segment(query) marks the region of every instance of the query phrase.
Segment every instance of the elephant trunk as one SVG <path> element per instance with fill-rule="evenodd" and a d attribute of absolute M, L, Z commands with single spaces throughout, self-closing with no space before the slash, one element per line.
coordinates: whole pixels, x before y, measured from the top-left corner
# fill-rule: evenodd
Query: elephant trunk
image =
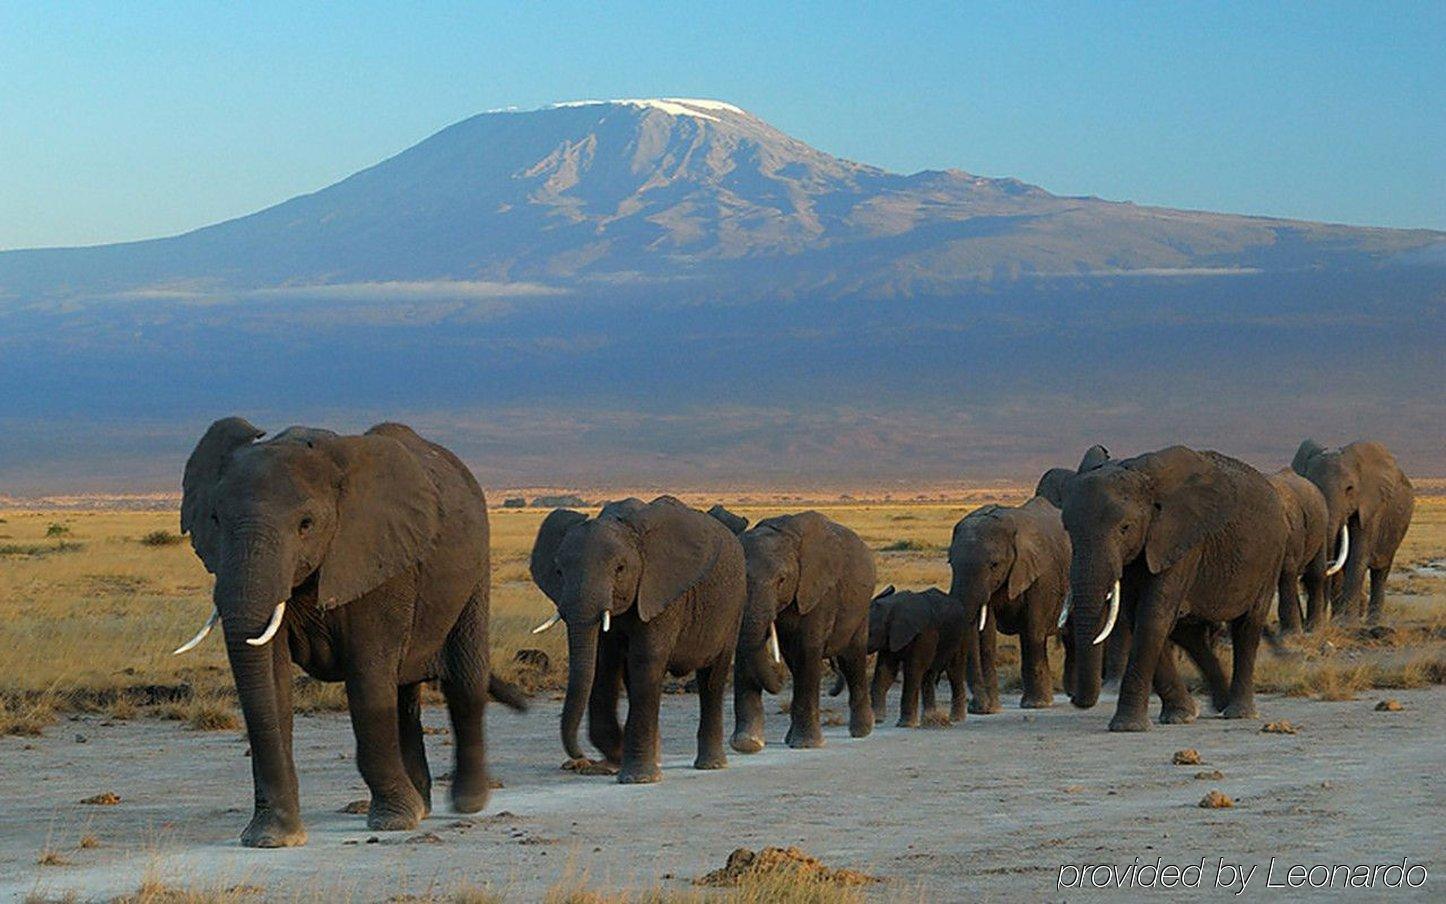
<path fill-rule="evenodd" d="M 1118 614 L 1118 582 L 1116 569 L 1095 567 L 1087 564 L 1081 567 L 1078 561 L 1072 568 L 1070 599 L 1069 626 L 1074 648 L 1075 675 L 1071 702 L 1078 708 L 1090 708 L 1097 703 L 1101 692 L 1104 642 Z"/>
<path fill-rule="evenodd" d="M 574 759 L 583 759 L 584 755 L 578 741 L 578 728 L 592 691 L 596 665 L 598 637 L 600 629 L 598 621 L 585 624 L 568 624 L 569 670 L 567 689 L 561 720 L 561 738 L 567 755 Z"/>
<path fill-rule="evenodd" d="M 1348 543 L 1339 595 L 1332 602 L 1333 609 L 1340 612 L 1354 613 L 1358 611 L 1357 605 L 1363 593 L 1367 569 L 1367 554 L 1364 534 L 1357 516 L 1352 515 L 1344 519 L 1339 527 L 1331 536 L 1333 542 Z M 1351 525 L 1353 518 L 1357 523 Z"/>

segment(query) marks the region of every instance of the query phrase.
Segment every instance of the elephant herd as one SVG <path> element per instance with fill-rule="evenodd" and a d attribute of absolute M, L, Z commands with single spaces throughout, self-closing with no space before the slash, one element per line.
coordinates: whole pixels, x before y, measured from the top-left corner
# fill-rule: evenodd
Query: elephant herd
<path fill-rule="evenodd" d="M 1076 707 L 1094 706 L 1106 679 L 1121 682 L 1111 731 L 1144 731 L 1151 692 L 1162 699 L 1161 722 L 1190 722 L 1199 711 L 1177 668 L 1173 646 L 1183 649 L 1204 675 L 1215 707 L 1225 718 L 1254 718 L 1253 671 L 1272 596 L 1278 596 L 1282 631 L 1317 630 L 1331 618 L 1379 618 L 1387 574 L 1411 518 L 1414 490 L 1383 446 L 1365 441 L 1330 451 L 1306 440 L 1289 469 L 1268 477 L 1233 457 L 1176 446 L 1119 461 L 1094 446 L 1076 469 L 1053 468 L 1022 506 L 986 505 L 957 522 L 949 545 L 950 590 L 876 590 L 874 554 L 853 531 L 812 510 L 752 524 L 718 506 L 705 514 L 670 496 L 609 502 L 595 517 L 560 508 L 545 517 L 530 554 L 530 576 L 558 609 L 537 631 L 565 623 L 570 659 L 560 730 L 570 766 L 633 784 L 659 781 L 659 707 L 666 675 L 695 675 L 700 705 L 695 768 L 725 767 L 723 698 L 732 679 L 734 724 L 729 747 L 747 755 L 765 746 L 764 699 L 793 679 L 786 744 L 797 749 L 821 746 L 820 691 L 826 663 L 839 675 L 831 694 L 848 693 L 850 735 L 866 737 L 883 714 L 887 691 L 902 672 L 901 726 L 948 719 L 1000 711 L 995 655 L 997 633 L 1019 636 L 1024 708 L 1053 704 L 1048 640 L 1063 642 L 1065 690 Z M 431 810 L 431 784 L 420 719 L 420 684 L 438 681 L 454 728 L 451 804 L 460 813 L 480 810 L 489 796 L 482 717 L 489 696 L 520 710 L 524 697 L 489 671 L 489 526 L 483 492 L 460 459 L 401 424 L 382 424 L 357 437 L 297 426 L 270 438 L 234 416 L 212 424 L 184 468 L 181 526 L 215 582 L 213 615 L 180 654 L 221 624 L 252 751 L 254 811 L 241 842 L 252 847 L 304 844 L 292 750 L 291 662 L 319 680 L 345 682 L 360 771 L 371 793 L 369 827 L 411 829 Z M 1226 627 L 1234 665 L 1227 680 L 1212 643 Z M 935 707 L 935 686 L 944 677 L 952 692 L 947 716 Z M 588 760 L 577 737 L 585 713 L 589 740 L 603 758 Z M 629 699 L 625 724 L 617 716 L 622 694 Z"/>

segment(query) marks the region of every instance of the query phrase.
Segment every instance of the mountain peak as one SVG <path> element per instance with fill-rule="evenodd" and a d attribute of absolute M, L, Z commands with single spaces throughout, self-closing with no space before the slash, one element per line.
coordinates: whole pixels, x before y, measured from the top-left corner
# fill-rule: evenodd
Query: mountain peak
<path fill-rule="evenodd" d="M 606 105 L 621 105 L 656 110 L 675 116 L 687 116 L 714 121 L 719 121 L 718 113 L 729 113 L 739 115 L 748 115 L 744 110 L 732 104 L 712 99 L 674 98 L 638 98 L 599 100 L 582 100 L 561 102 L 550 105 L 551 109 Z"/>

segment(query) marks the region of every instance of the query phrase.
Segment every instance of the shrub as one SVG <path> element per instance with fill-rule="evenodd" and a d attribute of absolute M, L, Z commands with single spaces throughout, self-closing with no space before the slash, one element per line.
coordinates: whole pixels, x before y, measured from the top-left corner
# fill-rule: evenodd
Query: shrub
<path fill-rule="evenodd" d="M 502 502 L 502 507 L 510 509 L 526 507 L 526 499 L 523 497 L 508 497 Z"/>
<path fill-rule="evenodd" d="M 70 527 L 57 522 L 53 522 L 47 526 L 46 537 L 51 538 L 64 536 L 71 533 Z"/>
<path fill-rule="evenodd" d="M 180 535 L 164 530 L 157 530 L 149 533 L 140 538 L 139 542 L 143 545 L 153 547 L 166 547 L 180 544 L 184 538 Z"/>

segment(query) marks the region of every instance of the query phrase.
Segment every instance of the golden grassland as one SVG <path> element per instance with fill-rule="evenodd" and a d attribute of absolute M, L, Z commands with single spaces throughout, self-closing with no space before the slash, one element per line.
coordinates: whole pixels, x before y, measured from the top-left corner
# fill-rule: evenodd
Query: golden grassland
<path fill-rule="evenodd" d="M 175 512 L 0 510 L 0 717 L 0 733 L 38 733 L 59 709 L 97 709 L 119 719 L 146 713 L 185 720 L 198 728 L 228 729 L 237 725 L 223 647 L 214 637 L 186 656 L 174 657 L 169 651 L 193 634 L 210 612 L 210 579 L 186 543 L 176 536 Z M 1398 630 L 1384 634 L 1340 628 L 1295 643 L 1295 655 L 1261 657 L 1260 688 L 1339 699 L 1370 687 L 1416 686 L 1446 680 L 1446 574 L 1421 573 L 1417 567 L 1446 558 L 1446 496 L 1422 497 L 1390 584 L 1386 621 Z M 565 637 L 559 630 L 535 637 L 528 630 L 551 613 L 551 605 L 529 579 L 526 557 L 545 509 L 502 509 L 494 506 L 492 513 L 492 640 L 495 669 L 534 688 L 554 689 L 565 662 Z M 969 495 L 946 501 L 840 502 L 813 506 L 855 530 L 876 551 L 880 582 L 906 588 L 947 587 L 949 575 L 945 552 L 954 522 L 987 499 Z M 297 703 L 302 710 L 345 708 L 341 687 L 303 681 Z M 724 502 L 752 520 L 800 508 L 780 499 L 763 504 Z M 1001 643 L 1005 687 L 1017 689 L 1015 642 L 1007 638 Z M 517 651 L 540 648 L 552 662 L 543 674 L 515 662 Z M 993 498 L 1008 502 L 1023 498 L 1023 488 L 1001 488 Z M 1062 656 L 1052 651 L 1056 673 Z"/>

